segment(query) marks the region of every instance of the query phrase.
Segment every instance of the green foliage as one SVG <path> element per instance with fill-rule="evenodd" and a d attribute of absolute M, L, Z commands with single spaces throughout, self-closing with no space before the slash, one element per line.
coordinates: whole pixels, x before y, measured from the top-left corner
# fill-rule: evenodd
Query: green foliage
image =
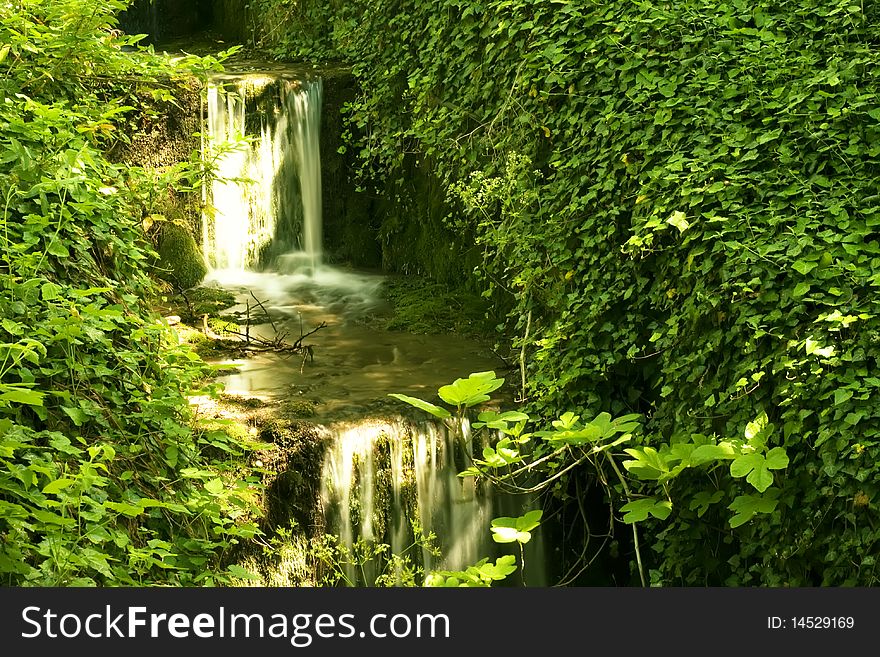
<path fill-rule="evenodd" d="M 505 555 L 500 557 L 493 563 L 489 562 L 488 558 L 483 559 L 463 571 L 437 571 L 427 574 L 424 585 L 430 587 L 489 587 L 492 583 L 503 580 L 509 575 L 517 571 L 514 555 Z"/>
<path fill-rule="evenodd" d="M 506 326 L 525 355 L 527 393 L 532 407 L 551 413 L 561 407 L 606 408 L 611 414 L 644 413 L 649 445 L 678 444 L 680 435 L 735 436 L 764 408 L 777 429 L 768 448 L 735 468 L 763 488 L 782 471 L 776 446 L 785 448 L 789 463 L 777 505 L 731 532 L 724 507 L 741 495 L 739 479 L 714 469 L 707 488 L 705 474 L 688 468 L 676 481 L 699 499 L 721 492 L 726 504 L 680 508 L 664 525 L 648 525 L 658 582 L 797 585 L 878 583 L 872 552 L 879 540 L 877 511 L 880 414 L 877 376 L 880 193 L 878 8 L 873 4 L 834 0 L 789 1 L 559 2 L 552 0 L 358 0 L 322 4 L 326 19 L 314 39 L 352 63 L 363 94 L 345 110 L 365 180 L 394 180 L 412 157 L 428 163 L 449 194 L 451 227 L 475 234 L 485 259 L 476 272 L 488 293 L 512 307 Z M 277 43 L 279 54 L 296 51 L 291 31 Z"/>
<path fill-rule="evenodd" d="M 185 290 L 195 287 L 202 281 L 207 273 L 207 267 L 197 244 L 187 228 L 173 223 L 169 223 L 163 227 L 159 241 L 157 269 L 159 277 L 175 285 L 178 289 Z"/>
<path fill-rule="evenodd" d="M 498 543 L 511 543 L 516 542 L 520 544 L 528 543 L 531 539 L 531 532 L 539 526 L 543 511 L 539 509 L 528 512 L 524 515 L 516 518 L 504 517 L 493 519 L 490 528 L 493 540 Z"/>
<path fill-rule="evenodd" d="M 495 373 L 488 370 L 488 372 L 471 373 L 467 379 L 457 379 L 451 384 L 442 386 L 438 391 L 438 396 L 445 402 L 460 409 L 473 407 L 490 399 L 488 393 L 495 391 L 503 385 L 504 380 L 496 378 Z"/>
<path fill-rule="evenodd" d="M 140 220 L 151 213 L 156 194 L 172 185 L 191 186 L 180 171 L 155 174 L 110 162 L 105 152 L 125 137 L 118 127 L 140 98 L 168 98 L 175 79 L 193 75 L 193 58 L 172 63 L 148 53 L 125 53 L 119 48 L 134 41 L 116 36 L 114 14 L 128 3 L 118 0 L 31 0 L 25 3 L 5 3 L 0 21 L 0 171 L 0 509 L 0 579 L 6 585 L 207 585 L 229 581 L 218 565 L 223 551 L 258 532 L 247 520 L 253 513 L 253 482 L 239 479 L 231 463 L 208 458 L 209 450 L 240 457 L 244 446 L 223 432 L 194 432 L 186 395 L 199 388 L 208 370 L 147 308 L 156 288 L 145 271 L 155 257 Z"/>

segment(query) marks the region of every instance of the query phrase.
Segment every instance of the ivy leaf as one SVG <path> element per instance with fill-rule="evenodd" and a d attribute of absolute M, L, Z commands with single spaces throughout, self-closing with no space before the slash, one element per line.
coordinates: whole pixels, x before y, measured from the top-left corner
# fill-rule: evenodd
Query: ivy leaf
<path fill-rule="evenodd" d="M 410 405 L 425 411 L 436 417 L 443 419 L 451 418 L 451 413 L 446 409 L 435 405 L 429 402 L 413 397 L 397 393 L 392 393 L 388 395 L 393 397 Z"/>
<path fill-rule="evenodd" d="M 690 223 L 687 221 L 685 213 L 680 211 L 676 211 L 665 221 L 669 224 L 677 228 L 682 233 L 686 231 L 690 227 Z"/>

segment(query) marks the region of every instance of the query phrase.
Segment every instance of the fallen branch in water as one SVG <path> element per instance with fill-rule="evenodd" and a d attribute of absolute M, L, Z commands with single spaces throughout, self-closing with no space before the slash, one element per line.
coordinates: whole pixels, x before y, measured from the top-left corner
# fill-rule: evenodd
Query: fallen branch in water
<path fill-rule="evenodd" d="M 250 334 L 250 325 L 249 321 L 245 332 L 228 329 L 222 331 L 227 335 L 219 335 L 208 326 L 208 314 L 203 314 L 203 331 L 208 339 L 238 343 L 246 350 L 256 352 L 265 352 L 272 351 L 280 353 L 294 353 L 303 354 L 305 359 L 313 360 L 313 350 L 311 345 L 305 345 L 304 340 L 327 326 L 325 322 L 321 322 L 317 327 L 306 333 L 302 333 L 298 339 L 291 343 L 286 341 L 288 333 L 284 331 L 277 332 L 273 338 L 264 338 L 256 337 Z M 226 336 L 234 336 L 238 339 L 233 340 Z"/>

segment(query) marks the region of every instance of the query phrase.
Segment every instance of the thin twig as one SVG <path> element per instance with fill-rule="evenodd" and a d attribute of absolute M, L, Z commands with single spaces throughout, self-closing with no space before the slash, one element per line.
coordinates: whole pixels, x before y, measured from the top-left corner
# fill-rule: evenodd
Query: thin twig
<path fill-rule="evenodd" d="M 261 301 L 256 297 L 252 291 L 250 291 L 250 294 L 255 300 L 266 316 L 273 330 L 277 334 L 278 332 L 273 320 Z"/>

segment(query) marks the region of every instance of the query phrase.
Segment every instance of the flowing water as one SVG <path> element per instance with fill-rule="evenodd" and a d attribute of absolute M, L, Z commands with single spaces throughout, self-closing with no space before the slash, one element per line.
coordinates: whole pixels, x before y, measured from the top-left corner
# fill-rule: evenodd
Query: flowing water
<path fill-rule="evenodd" d="M 228 393 L 277 401 L 300 399 L 313 404 L 323 429 L 331 439 L 323 462 L 320 499 L 328 529 L 349 547 L 361 540 L 388 544 L 394 554 L 406 554 L 429 569 L 459 570 L 499 551 L 490 539 L 489 522 L 498 515 L 519 515 L 525 502 L 496 496 L 489 485 L 456 476 L 467 465 L 473 448 L 468 421 L 454 424 L 402 416 L 402 404 L 388 397 L 389 392 L 403 393 L 438 402 L 436 388 L 473 372 L 499 368 L 498 358 L 484 345 L 446 334 L 426 336 L 372 329 L 368 317 L 389 311 L 380 297 L 381 275 L 329 267 L 322 262 L 320 139 L 322 80 L 280 72 L 219 75 L 208 84 L 205 155 L 220 175 L 207 194 L 202 246 L 211 271 L 205 283 L 236 291 L 239 304 L 229 311 L 247 315 L 251 336 L 270 338 L 283 333 L 289 342 L 316 329 L 305 341 L 312 347 L 309 357 L 262 354 L 232 362 L 237 371 L 220 379 Z M 382 563 L 356 571 L 350 566 L 346 576 L 354 583 L 373 585 Z M 530 562 L 529 583 L 543 584 L 539 555 Z M 418 539 L 434 533 L 440 556 Z"/>

